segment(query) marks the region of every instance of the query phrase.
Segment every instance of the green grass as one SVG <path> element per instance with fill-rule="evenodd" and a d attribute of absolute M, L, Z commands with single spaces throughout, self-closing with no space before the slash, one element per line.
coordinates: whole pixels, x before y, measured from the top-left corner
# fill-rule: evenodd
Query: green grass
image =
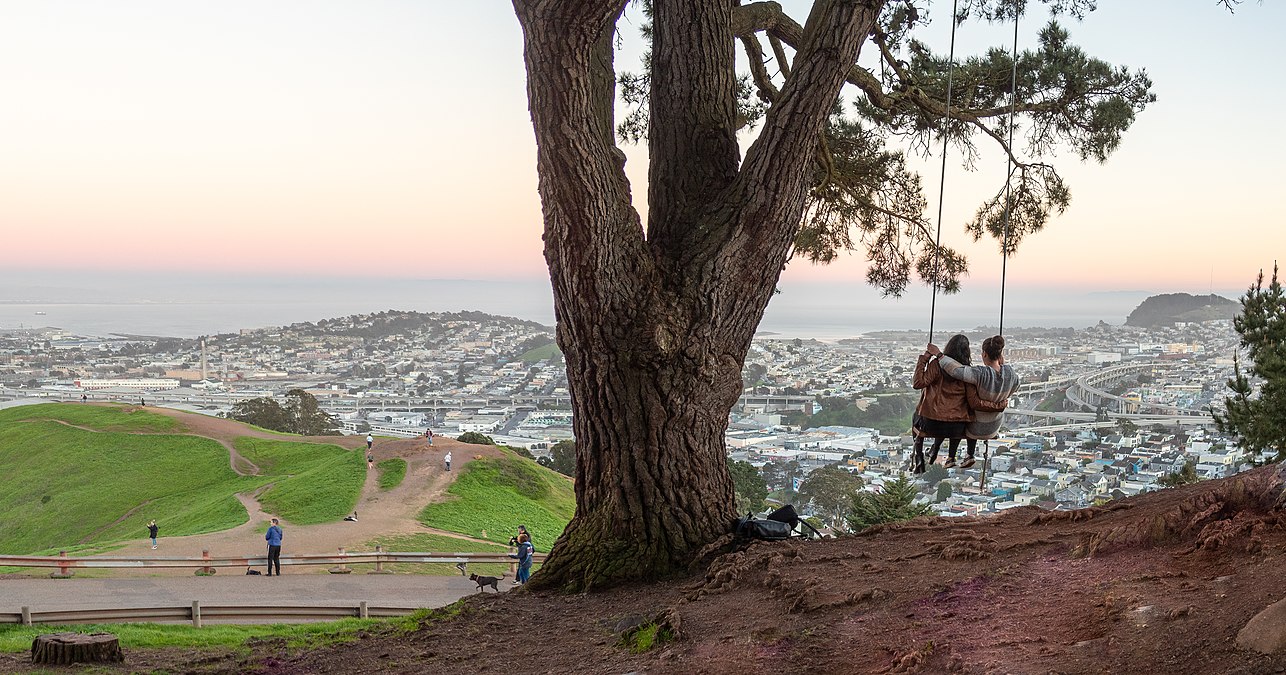
<path fill-rule="evenodd" d="M 433 552 L 437 553 L 482 552 L 508 553 L 509 549 L 502 545 L 477 542 L 444 535 L 428 533 L 381 536 L 368 542 L 364 550 L 371 551 L 377 545 L 381 545 L 386 552 Z M 453 564 L 393 564 L 383 566 L 395 572 L 440 576 L 458 575 L 459 572 Z M 487 575 L 498 575 L 509 570 L 508 564 L 492 563 L 480 563 L 468 565 L 469 571 Z"/>
<path fill-rule="evenodd" d="M 532 364 L 544 360 L 550 360 L 556 355 L 560 353 L 558 346 L 553 343 L 529 350 L 517 358 L 525 364 Z"/>
<path fill-rule="evenodd" d="M 303 525 L 339 520 L 352 511 L 357 503 L 365 478 L 366 466 L 362 453 L 329 444 L 305 443 L 241 437 L 234 442 L 238 452 L 257 465 L 273 486 L 260 495 L 259 500 L 265 509 L 282 517 L 291 523 Z"/>
<path fill-rule="evenodd" d="M 184 431 L 182 425 L 173 418 L 131 406 L 115 404 L 107 405 L 96 405 L 50 403 L 16 407 L 0 411 L 0 426 L 14 422 L 40 420 L 59 420 L 68 424 L 87 427 L 102 431 L 163 433 Z"/>
<path fill-rule="evenodd" d="M 398 458 L 393 458 L 376 463 L 378 485 L 380 490 L 390 490 L 401 484 L 405 477 L 407 469 L 407 463 L 404 459 Z"/>
<path fill-rule="evenodd" d="M 154 517 L 160 526 L 162 537 L 222 530 L 244 523 L 248 515 L 233 493 L 254 489 L 264 479 L 240 477 L 230 469 L 227 450 L 215 441 L 192 436 L 88 431 L 32 416 L 27 406 L 0 411 L 0 476 L 4 476 L 4 489 L 0 491 L 0 551 L 16 553 L 146 537 L 146 523 Z M 73 409 L 67 417 L 84 422 L 80 410 L 93 411 L 95 407 L 64 404 L 58 413 Z M 10 416 L 16 411 L 23 414 L 15 424 Z"/>
<path fill-rule="evenodd" d="M 0 514 L 0 553 L 21 554 L 75 549 L 82 544 L 97 546 L 146 537 L 146 522 L 157 519 L 161 538 L 225 530 L 246 522 L 248 515 L 234 494 L 274 484 L 263 496 L 264 507 L 300 524 L 334 521 L 353 511 L 367 471 L 361 454 L 328 444 L 242 438 L 236 443 L 241 453 L 261 468 L 262 476 L 242 477 L 230 469 L 228 450 L 216 440 L 181 433 L 185 428 L 173 418 L 125 406 L 93 406 L 73 403 L 32 405 L 0 410 Z"/>
<path fill-rule="evenodd" d="M 671 630 L 655 623 L 647 623 L 637 628 L 622 638 L 622 644 L 628 648 L 632 653 L 643 653 L 673 640 L 673 634 Z"/>
<path fill-rule="evenodd" d="M 528 460 L 509 453 L 501 459 L 481 459 L 468 463 L 446 493 L 454 499 L 426 506 L 420 514 L 420 521 L 430 527 L 502 543 L 507 542 L 519 524 L 525 524 L 531 533 L 538 551 L 546 553 L 570 520 L 576 508 L 571 480 Z"/>
<path fill-rule="evenodd" d="M 190 626 L 147 623 L 120 623 L 65 626 L 43 624 L 34 626 L 0 625 L 0 653 L 19 653 L 29 651 L 34 638 L 39 635 L 64 631 L 87 632 L 109 632 L 117 635 L 122 648 L 180 648 L 199 649 L 222 648 L 241 649 L 248 638 L 283 638 L 289 648 L 314 648 L 324 645 L 357 641 L 359 632 L 383 629 L 391 631 L 413 630 L 420 620 L 431 615 L 431 610 L 421 610 L 410 616 L 392 619 L 344 619 L 339 621 L 300 624 L 232 625 L 217 624 L 196 628 Z"/>

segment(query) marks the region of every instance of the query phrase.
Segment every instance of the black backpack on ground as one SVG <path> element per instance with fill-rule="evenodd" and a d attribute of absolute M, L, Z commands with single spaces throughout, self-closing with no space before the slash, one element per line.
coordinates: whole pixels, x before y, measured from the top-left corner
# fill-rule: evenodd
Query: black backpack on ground
<path fill-rule="evenodd" d="M 741 539 L 754 539 L 770 541 L 784 540 L 790 538 L 792 529 L 790 525 L 776 520 L 758 519 L 748 512 L 747 515 L 738 519 L 735 531 L 736 536 Z"/>

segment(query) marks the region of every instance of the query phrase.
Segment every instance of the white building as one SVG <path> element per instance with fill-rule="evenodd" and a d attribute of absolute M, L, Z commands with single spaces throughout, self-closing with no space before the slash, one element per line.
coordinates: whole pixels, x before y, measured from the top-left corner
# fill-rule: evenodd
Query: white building
<path fill-rule="evenodd" d="M 75 386 L 84 391 L 91 391 L 107 389 L 128 389 L 140 391 L 159 391 L 177 389 L 181 382 L 177 379 L 165 379 L 139 378 L 137 379 L 80 379 L 73 382 Z"/>

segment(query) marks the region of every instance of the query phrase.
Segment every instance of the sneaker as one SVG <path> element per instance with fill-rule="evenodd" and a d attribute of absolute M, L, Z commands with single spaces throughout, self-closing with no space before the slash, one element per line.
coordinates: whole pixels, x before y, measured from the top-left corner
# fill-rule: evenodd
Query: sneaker
<path fill-rule="evenodd" d="M 158 548 L 157 545 L 153 545 L 152 548 L 154 550 L 156 550 Z"/>
<path fill-rule="evenodd" d="M 944 463 L 943 467 L 947 469 L 953 468 L 957 466 L 956 460 L 948 458 Z"/>
<path fill-rule="evenodd" d="M 963 462 L 961 462 L 960 467 L 966 469 L 972 467 L 975 463 L 975 458 L 971 456 L 965 458 Z"/>
<path fill-rule="evenodd" d="M 518 586 L 516 585 L 521 585 L 521 582 L 516 580 L 514 580 L 511 585 Z"/>

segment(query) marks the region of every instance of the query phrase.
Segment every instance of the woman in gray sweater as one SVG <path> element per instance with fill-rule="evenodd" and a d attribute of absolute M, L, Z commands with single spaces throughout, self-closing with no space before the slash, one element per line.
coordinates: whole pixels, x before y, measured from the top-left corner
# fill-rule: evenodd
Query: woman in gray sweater
<path fill-rule="evenodd" d="M 944 354 L 939 360 L 939 364 L 946 375 L 976 386 L 979 400 L 1001 403 L 1005 402 L 1018 386 L 1019 380 L 1015 371 L 1005 363 L 1003 352 L 1005 341 L 1002 336 L 997 335 L 984 340 L 982 345 L 983 365 L 975 366 L 964 365 Z M 967 457 L 961 464 L 962 469 L 974 465 L 977 440 L 994 438 L 1002 423 L 1004 413 L 979 410 L 974 410 L 973 419 L 966 428 Z"/>

